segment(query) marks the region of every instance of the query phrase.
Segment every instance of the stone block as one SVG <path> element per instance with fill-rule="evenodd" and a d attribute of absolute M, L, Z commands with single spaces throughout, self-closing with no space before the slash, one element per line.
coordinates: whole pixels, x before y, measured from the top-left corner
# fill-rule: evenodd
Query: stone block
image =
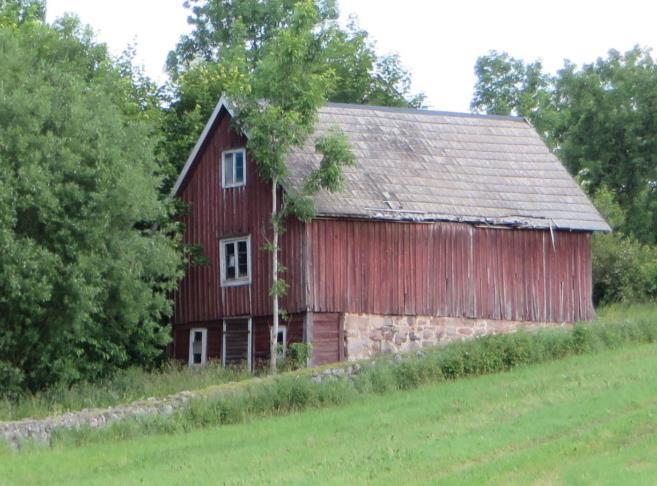
<path fill-rule="evenodd" d="M 383 337 L 383 332 L 379 329 L 374 329 L 370 331 L 369 338 L 373 341 L 381 341 Z"/>

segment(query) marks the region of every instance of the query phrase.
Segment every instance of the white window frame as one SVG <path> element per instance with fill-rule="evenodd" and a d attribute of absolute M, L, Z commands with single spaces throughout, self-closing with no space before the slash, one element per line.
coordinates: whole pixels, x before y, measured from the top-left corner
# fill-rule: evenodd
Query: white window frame
<path fill-rule="evenodd" d="M 278 328 L 278 332 L 283 334 L 282 335 L 283 339 L 282 340 L 282 348 L 281 352 L 278 356 L 278 358 L 284 358 L 286 354 L 287 348 L 287 326 L 285 325 L 279 325 Z M 278 343 L 278 338 L 277 340 L 277 345 Z"/>
<path fill-rule="evenodd" d="M 247 285 L 251 284 L 251 235 L 243 236 L 220 239 L 220 277 L 221 287 L 229 287 Z M 226 250 L 225 251 L 226 245 L 233 243 L 236 245 L 236 251 L 235 255 L 236 259 L 236 272 L 239 272 L 239 263 L 237 249 L 237 242 L 246 241 L 247 247 L 247 276 L 228 280 L 226 278 L 225 256 Z"/>
<path fill-rule="evenodd" d="M 222 338 L 221 361 L 224 368 L 226 365 L 225 359 L 226 353 L 226 325 L 227 321 L 233 321 L 248 320 L 248 334 L 247 369 L 252 371 L 252 317 L 236 317 L 229 319 L 223 319 Z"/>
<path fill-rule="evenodd" d="M 223 151 L 221 155 L 221 168 L 222 188 L 234 188 L 244 186 L 246 185 L 247 173 L 247 167 L 246 148 L 240 148 L 238 149 L 234 149 Z M 226 171 L 225 173 L 226 156 L 230 154 L 236 154 L 241 153 L 243 157 L 243 180 L 240 182 L 228 184 L 226 182 Z M 235 174 L 235 162 L 236 158 L 233 156 L 233 174 Z"/>
<path fill-rule="evenodd" d="M 207 328 L 191 328 L 189 336 L 189 346 L 188 365 L 191 367 L 196 367 L 205 365 L 207 362 Z M 194 363 L 193 356 L 193 337 L 196 332 L 202 332 L 202 342 L 201 363 Z"/>

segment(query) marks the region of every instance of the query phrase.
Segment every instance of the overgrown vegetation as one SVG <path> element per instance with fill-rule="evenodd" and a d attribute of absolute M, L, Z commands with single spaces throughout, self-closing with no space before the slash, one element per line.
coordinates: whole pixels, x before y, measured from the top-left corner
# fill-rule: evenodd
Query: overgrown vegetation
<path fill-rule="evenodd" d="M 361 370 L 349 377 L 344 373 L 335 372 L 321 380 L 316 379 L 317 370 L 309 369 L 256 380 L 250 380 L 225 386 L 211 387 L 204 391 L 206 398 L 195 400 L 170 417 L 150 417 L 118 423 L 104 430 L 83 429 L 75 431 L 59 431 L 55 437 L 80 444 L 104 438 L 126 438 L 147 433 L 188 431 L 200 427 L 248 422 L 254 418 L 286 414 L 306 409 L 346 404 L 367 397 L 402 390 L 410 390 L 423 385 L 506 371 L 519 367 L 560 359 L 579 354 L 595 353 L 639 343 L 657 342 L 657 323 L 654 306 L 615 306 L 606 310 L 601 323 L 576 325 L 572 330 L 545 329 L 534 333 L 504 334 L 456 343 L 414 354 L 384 357 L 374 361 L 360 363 Z M 246 376 L 214 369 L 195 371 L 177 369 L 171 378 L 165 374 L 146 377 L 138 372 L 134 381 L 127 380 L 126 392 L 116 389 L 121 380 L 92 396 L 105 401 L 110 393 L 127 395 L 138 392 L 139 384 L 153 383 L 148 389 L 149 393 L 158 394 L 168 389 L 173 390 L 186 380 L 196 385 L 238 379 Z M 82 402 L 88 389 L 83 388 L 68 398 L 64 392 L 62 403 Z M 39 407 L 39 400 L 14 406 L 14 413 L 28 411 L 33 402 Z M 352 366 L 348 362 L 341 367 Z"/>
<path fill-rule="evenodd" d="M 576 325 L 572 330 L 542 330 L 531 334 L 523 332 L 482 337 L 478 339 L 450 344 L 444 347 L 399 357 L 384 357 L 363 365 L 362 370 L 349 379 L 334 377 L 320 381 L 311 379 L 311 373 L 287 374 L 270 381 L 256 384 L 246 384 L 225 395 L 195 401 L 174 418 L 179 427 L 190 428 L 210 425 L 240 423 L 256 417 L 285 414 L 305 409 L 337 405 L 352 401 L 361 396 L 386 393 L 398 390 L 408 390 L 426 384 L 472 376 L 502 372 L 518 367 L 555 360 L 574 355 L 616 349 L 633 343 L 652 343 L 657 341 L 657 320 L 652 306 L 638 307 L 634 317 L 620 317 L 628 308 L 612 308 L 608 312 L 615 320 L 593 325 L 587 324 Z"/>
<path fill-rule="evenodd" d="M 90 31 L 68 16 L 49 26 L 44 22 L 43 0 L 1 0 L 0 7 L 0 202 L 0 396 L 12 396 L 26 389 L 37 390 L 59 382 L 66 384 L 81 380 L 102 380 L 121 368 L 132 366 L 152 367 L 161 361 L 169 336 L 167 319 L 171 311 L 170 293 L 176 288 L 182 266 L 174 235 L 169 205 L 159 197 L 160 179 L 155 158 L 157 103 L 153 104 L 151 86 L 133 70 L 129 60 L 117 61 L 110 57 L 105 46 L 95 42 Z"/>
<path fill-rule="evenodd" d="M 429 385 L 405 392 L 376 395 L 346 405 L 256 421 L 243 425 L 205 428 L 183 433 L 161 434 L 130 438 L 137 433 L 129 426 L 105 434 L 103 442 L 88 443 L 80 437 L 62 437 L 53 448 L 29 447 L 20 454 L 0 451 L 0 477 L 22 484 L 131 484 L 143 482 L 184 483 L 195 477 L 216 477 L 228 484 L 389 484 L 420 483 L 465 484 L 652 484 L 657 473 L 654 399 L 657 392 L 657 344 L 627 346 L 617 350 L 581 355 L 540 365 L 516 368 L 513 372 Z M 85 447 L 74 447 L 78 439 Z"/>
<path fill-rule="evenodd" d="M 88 408 L 100 408 L 124 404 L 152 397 L 162 397 L 182 391 L 200 389 L 209 386 L 252 378 L 252 374 L 241 368 L 222 367 L 219 363 L 211 362 L 201 368 L 190 368 L 179 363 L 172 362 L 164 365 L 156 370 L 148 371 L 135 367 L 118 371 L 111 377 L 90 382 L 84 381 L 69 385 L 60 383 L 45 390 L 32 393 L 24 392 L 13 399 L 0 399 L 0 421 L 17 420 L 28 417 L 37 418 Z"/>
<path fill-rule="evenodd" d="M 272 65 L 272 44 L 280 41 L 280 32 L 291 31 L 301 20 L 298 14 L 303 3 L 298 0 L 247 0 L 223 1 L 193 0 L 188 3 L 191 32 L 181 38 L 175 49 L 168 55 L 167 66 L 171 81 L 167 87 L 167 106 L 164 110 L 163 131 L 165 135 L 161 145 L 163 169 L 167 176 L 163 190 L 168 192 L 219 98 L 227 92 L 234 94 L 242 85 L 245 73 L 254 73 L 266 57 Z M 424 95 L 411 93 L 409 72 L 405 70 L 398 55 L 378 55 L 368 33 L 358 26 L 356 19 L 351 19 L 346 27 L 340 26 L 337 0 L 312 0 L 310 4 L 315 13 L 313 34 L 309 41 L 296 45 L 296 49 L 281 54 L 289 58 L 302 55 L 309 69 L 308 75 L 318 74 L 318 66 L 322 75 L 331 77 L 324 93 L 329 101 L 390 106 L 422 106 Z M 297 88 L 291 87 L 290 92 L 276 93 L 277 97 L 293 100 Z M 276 76 L 270 80 L 277 86 L 282 81 Z"/>
<path fill-rule="evenodd" d="M 604 308 L 596 324 L 580 324 L 571 331 L 565 329 L 491 336 L 472 341 L 458 342 L 442 347 L 426 350 L 417 355 L 406 355 L 403 360 L 393 357 L 383 357 L 364 369 L 353 381 L 335 380 L 320 384 L 310 379 L 315 370 L 309 369 L 281 375 L 274 381 L 231 385 L 231 395 L 197 403 L 190 417 L 182 416 L 175 420 L 192 427 L 198 414 L 205 416 L 203 420 L 224 423 L 245 420 L 255 416 L 286 413 L 308 407 L 318 407 L 352 400 L 359 396 L 416 387 L 422 384 L 508 370 L 518 366 L 562 358 L 570 355 L 618 348 L 630 343 L 657 341 L 657 310 L 654 305 L 615 305 Z M 0 420 L 14 420 L 29 417 L 41 417 L 63 412 L 117 405 L 150 397 L 159 397 L 185 390 L 196 390 L 224 383 L 248 380 L 252 375 L 238 368 L 222 368 L 218 363 L 211 363 L 205 368 L 191 369 L 183 365 L 171 363 L 156 371 L 148 372 L 135 368 L 118 372 L 114 377 L 92 383 L 84 382 L 71 385 L 58 385 L 42 392 L 24 393 L 16 399 L 0 401 Z M 300 343 L 290 345 L 281 364 L 282 371 L 303 369 L 311 352 L 310 346 Z M 168 418 L 166 427 L 174 427 Z M 347 363 L 335 366 L 351 366 Z"/>

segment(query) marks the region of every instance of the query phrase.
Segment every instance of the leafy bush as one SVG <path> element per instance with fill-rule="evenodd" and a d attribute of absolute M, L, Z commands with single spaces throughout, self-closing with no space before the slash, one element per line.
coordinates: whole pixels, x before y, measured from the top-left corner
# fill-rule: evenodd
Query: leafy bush
<path fill-rule="evenodd" d="M 158 363 L 170 338 L 167 317 L 171 311 L 170 292 L 176 288 L 183 266 L 172 232 L 169 203 L 158 195 L 161 182 L 155 157 L 157 109 L 154 86 L 134 72 L 129 61 L 115 61 L 80 23 L 69 16 L 49 26 L 38 17 L 43 11 L 19 7 L 40 2 L 0 2 L 0 255 L 0 361 L 5 363 L 2 380 L 8 380 L 6 369 L 13 369 L 11 383 L 34 391 L 59 382 L 70 383 L 82 380 L 100 380 L 128 366 L 150 367 Z M 30 21 L 3 22 L 13 11 L 13 16 L 38 15 Z"/>
<path fill-rule="evenodd" d="M 309 343 L 292 343 L 287 348 L 285 356 L 279 366 L 279 371 L 288 371 L 301 369 L 306 367 L 312 353 L 312 345 Z"/>
<path fill-rule="evenodd" d="M 619 206 L 613 193 L 604 186 L 596 192 L 593 199 L 596 206 L 605 217 L 614 230 L 614 234 L 594 234 L 592 238 L 592 249 L 593 297 L 595 305 L 607 305 L 613 303 L 631 303 L 653 301 L 657 296 L 657 246 L 643 244 L 631 235 L 623 233 L 622 229 L 625 224 L 626 214 Z"/>

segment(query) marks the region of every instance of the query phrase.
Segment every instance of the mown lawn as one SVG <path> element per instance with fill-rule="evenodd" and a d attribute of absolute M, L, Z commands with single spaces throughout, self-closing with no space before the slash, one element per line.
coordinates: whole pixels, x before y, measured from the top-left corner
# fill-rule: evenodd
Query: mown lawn
<path fill-rule="evenodd" d="M 142 482 L 175 484 L 330 483 L 403 483 L 424 482 L 517 484 L 531 482 L 546 484 L 562 483 L 653 484 L 657 474 L 657 349 L 656 343 L 572 358 L 495 375 L 455 381 L 364 399 L 343 407 L 318 410 L 175 435 L 153 435 L 125 441 L 110 441 L 78 447 L 61 444 L 52 449 L 0 453 L 0 484 L 133 484 Z"/>

